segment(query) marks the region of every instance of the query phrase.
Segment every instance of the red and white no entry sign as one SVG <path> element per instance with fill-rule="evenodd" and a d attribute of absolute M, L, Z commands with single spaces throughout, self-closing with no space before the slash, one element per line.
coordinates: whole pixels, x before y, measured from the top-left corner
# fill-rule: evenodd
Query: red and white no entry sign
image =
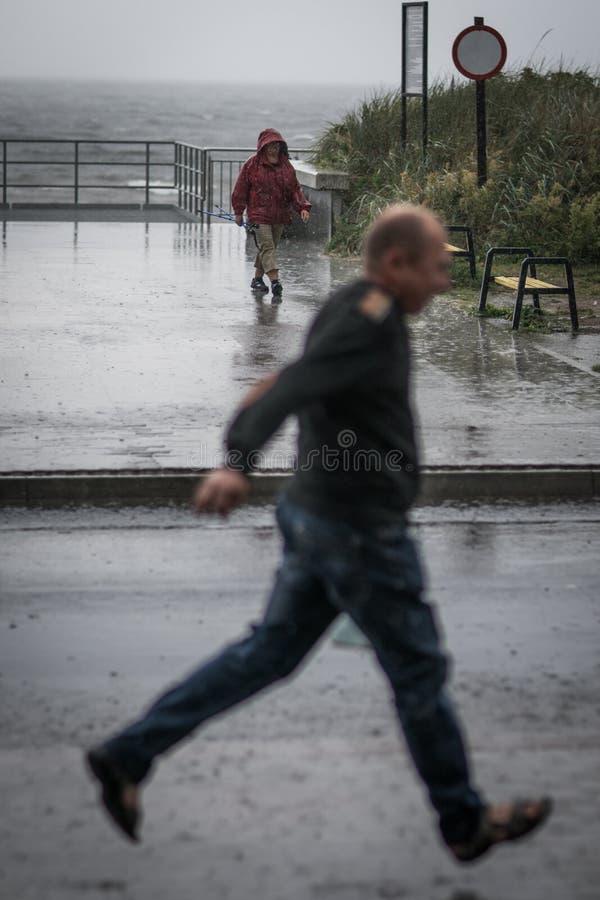
<path fill-rule="evenodd" d="M 507 48 L 505 40 L 497 30 L 486 25 L 474 25 L 465 29 L 459 34 L 454 42 L 452 53 L 454 64 L 463 75 L 471 79 L 482 81 L 493 77 L 499 73 L 505 64 L 507 56 Z"/>

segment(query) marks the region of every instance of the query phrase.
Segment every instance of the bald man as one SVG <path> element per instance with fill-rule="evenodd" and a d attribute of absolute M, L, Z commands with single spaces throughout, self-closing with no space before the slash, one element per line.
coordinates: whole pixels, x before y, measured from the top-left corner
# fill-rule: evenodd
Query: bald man
<path fill-rule="evenodd" d="M 210 719 L 293 673 L 339 614 L 345 611 L 370 641 L 393 690 L 398 717 L 411 755 L 438 816 L 441 835 L 457 862 L 471 862 L 499 843 L 518 839 L 540 825 L 551 812 L 548 798 L 487 805 L 472 783 L 458 719 L 445 690 L 447 660 L 441 648 L 432 608 L 423 600 L 423 577 L 417 549 L 407 531 L 407 513 L 418 491 L 418 462 L 409 392 L 409 342 L 405 316 L 419 313 L 435 294 L 448 289 L 450 261 L 445 247 L 446 233 L 435 217 L 418 207 L 390 207 L 373 225 L 365 241 L 365 276 L 333 294 L 313 321 L 301 358 L 250 391 L 227 430 L 227 465 L 211 474 L 196 490 L 194 501 L 197 512 L 227 514 L 246 499 L 259 450 L 290 414 L 299 419 L 298 466 L 276 512 L 284 544 L 283 557 L 262 622 L 245 638 L 226 648 L 155 702 L 143 717 L 87 754 L 88 764 L 102 787 L 102 802 L 114 822 L 130 838 L 137 841 L 141 814 L 140 789 L 156 758 Z"/>

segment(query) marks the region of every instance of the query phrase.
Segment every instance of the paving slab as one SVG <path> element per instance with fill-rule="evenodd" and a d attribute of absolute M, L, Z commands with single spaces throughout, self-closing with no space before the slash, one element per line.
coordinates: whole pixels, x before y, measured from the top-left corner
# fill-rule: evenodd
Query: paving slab
<path fill-rule="evenodd" d="M 0 396 L 4 414 L 0 439 L 0 470 L 208 468 L 220 460 L 223 429 L 242 393 L 251 383 L 289 361 L 299 350 L 307 325 L 331 289 L 357 274 L 356 263 L 328 258 L 316 244 L 287 241 L 281 248 L 286 292 L 281 307 L 253 299 L 248 290 L 254 247 L 235 226 L 122 222 L 5 222 L 0 257 L 0 309 L 2 314 Z M 585 348 L 585 363 L 578 352 L 565 352 L 545 336 L 511 332 L 507 323 L 475 319 L 450 295 L 435 301 L 424 315 L 413 323 L 416 391 L 426 465 L 580 464 L 597 463 L 600 443 L 600 397 L 598 376 L 591 368 L 599 336 L 568 337 L 570 348 Z M 284 468 L 293 459 L 294 429 L 291 423 L 271 444 L 267 467 Z"/>
<path fill-rule="evenodd" d="M 327 639 L 297 678 L 209 725 L 161 765 L 145 793 L 146 821 L 142 846 L 126 846 L 102 818 L 81 764 L 81 749 L 133 716 L 160 690 L 228 640 L 238 636 L 259 615 L 280 550 L 270 506 L 241 509 L 228 521 L 195 518 L 182 509 L 5 511 L 0 519 L 2 584 L 0 624 L 0 897 L 23 900 L 123 897 L 127 900 L 223 900 L 274 900 L 407 898 L 411 900 L 593 900 L 599 880 L 597 790 L 600 762 L 598 546 L 600 523 L 599 507 L 586 504 L 529 505 L 423 507 L 414 514 L 415 532 L 424 546 L 429 572 L 429 599 L 437 604 L 454 659 L 453 692 L 467 726 L 478 779 L 492 797 L 509 797 L 536 789 L 555 795 L 557 807 L 549 826 L 529 843 L 499 850 L 481 865 L 460 870 L 448 858 L 433 832 L 431 818 L 397 733 L 389 693 L 369 651 L 337 648 Z"/>

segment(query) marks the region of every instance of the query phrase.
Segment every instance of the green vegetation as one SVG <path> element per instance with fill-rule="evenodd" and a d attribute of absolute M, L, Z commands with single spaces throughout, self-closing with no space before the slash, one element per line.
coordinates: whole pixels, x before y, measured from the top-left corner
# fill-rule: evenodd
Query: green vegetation
<path fill-rule="evenodd" d="M 481 253 L 489 245 L 531 245 L 535 252 L 570 256 L 574 262 L 600 263 L 600 78 L 585 71 L 537 71 L 527 68 L 520 72 L 501 75 L 488 83 L 489 182 L 482 190 L 476 184 L 474 83 L 436 84 L 430 93 L 430 144 L 424 160 L 419 139 L 420 111 L 419 101 L 409 101 L 408 123 L 411 140 L 405 153 L 400 140 L 401 100 L 399 93 L 389 93 L 371 98 L 326 131 L 315 149 L 316 162 L 348 171 L 353 179 L 347 207 L 330 247 L 333 252 L 352 254 L 358 252 L 365 228 L 381 208 L 392 202 L 411 202 L 428 205 L 448 224 L 471 224 Z"/>
<path fill-rule="evenodd" d="M 510 319 L 512 316 L 512 309 L 504 307 L 498 307 L 488 303 L 483 311 L 478 310 L 474 311 L 477 316 L 483 318 L 491 318 Z"/>
<path fill-rule="evenodd" d="M 569 319 L 564 314 L 560 314 L 553 311 L 544 310 L 536 311 L 533 307 L 523 305 L 520 323 L 520 331 L 544 333 L 563 332 Z M 513 307 L 499 307 L 488 304 L 485 310 L 480 312 L 474 305 L 468 308 L 469 314 L 482 318 L 491 318 L 512 321 Z"/>

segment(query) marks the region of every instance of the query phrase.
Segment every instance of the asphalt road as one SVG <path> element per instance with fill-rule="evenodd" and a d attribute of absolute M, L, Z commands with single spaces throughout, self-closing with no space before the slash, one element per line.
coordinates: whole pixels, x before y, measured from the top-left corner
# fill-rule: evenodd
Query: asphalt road
<path fill-rule="evenodd" d="M 166 685 L 245 628 L 259 614 L 280 550 L 269 507 L 238 512 L 229 522 L 198 520 L 182 509 L 5 511 L 1 521 L 0 692 L 0 897 L 4 900 L 59 900 L 116 897 L 125 900 L 366 900 L 398 897 L 413 900 L 590 900 L 598 898 L 598 782 L 600 757 L 598 544 L 600 520 L 599 506 L 424 508 L 415 513 L 416 531 L 424 545 L 430 573 L 430 599 L 438 605 L 454 660 L 453 690 L 468 730 L 478 782 L 493 799 L 544 791 L 556 797 L 556 812 L 546 829 L 526 844 L 500 849 L 477 867 L 460 870 L 447 856 L 433 830 L 431 817 L 397 733 L 389 695 L 369 650 L 341 649 L 326 639 L 308 666 L 292 681 L 213 723 L 162 763 L 145 793 L 144 843 L 129 847 L 114 833 L 95 804 L 95 789 L 82 768 L 82 749 L 131 717 Z"/>

